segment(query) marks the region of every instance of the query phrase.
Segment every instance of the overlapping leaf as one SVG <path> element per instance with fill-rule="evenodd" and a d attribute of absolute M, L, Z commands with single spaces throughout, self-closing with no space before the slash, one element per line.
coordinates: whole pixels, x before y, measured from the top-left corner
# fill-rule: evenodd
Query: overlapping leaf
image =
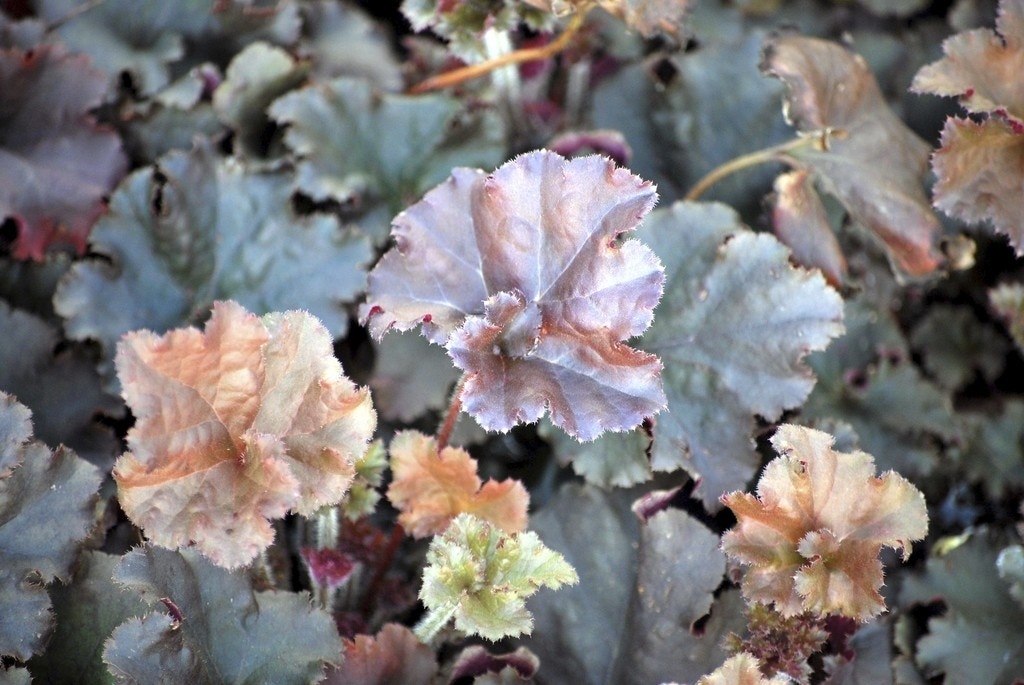
<path fill-rule="evenodd" d="M 19 231 L 13 254 L 16 258 L 41 260 L 51 244 L 68 244 L 78 253 L 84 253 L 89 230 L 104 209 L 103 199 L 125 172 L 126 162 L 118 135 L 97 125 L 88 112 L 101 103 L 107 92 L 107 80 L 81 55 L 70 55 L 59 45 L 41 45 L 32 50 L 0 49 L 0 221 L 11 218 Z"/>
<path fill-rule="evenodd" d="M 834 450 L 831 434 L 784 423 L 771 440 L 779 456 L 767 465 L 757 486 L 757 497 L 739 491 L 725 495 L 722 501 L 736 514 L 738 525 L 722 537 L 722 549 L 732 558 L 749 565 L 743 580 L 743 594 L 750 600 L 773 605 L 784 616 L 792 616 L 808 610 L 821 615 L 837 613 L 864 621 L 886 609 L 879 591 L 883 582 L 882 567 L 877 558 L 882 545 L 902 550 L 904 559 L 909 556 L 910 542 L 922 539 L 927 532 L 928 516 L 923 495 L 908 481 L 892 471 L 876 478 L 873 459 L 865 452 L 841 453 Z"/>
<path fill-rule="evenodd" d="M 128 331 L 145 328 L 159 332 L 192 322 L 207 311 L 214 300 L 231 298 L 257 314 L 303 307 L 322 320 L 333 334 L 342 334 L 349 321 L 340 304 L 355 297 L 366 281 L 362 265 L 371 259 L 367 237 L 351 230 L 342 230 L 335 218 L 326 215 L 298 216 L 291 209 L 290 177 L 284 173 L 252 173 L 233 160 L 217 158 L 209 147 L 201 144 L 190 154 L 175 152 L 164 157 L 156 167 L 142 169 L 129 176 L 112 197 L 110 213 L 99 222 L 92 235 L 92 249 L 102 257 L 77 263 L 62 281 L 54 298 L 57 311 L 66 319 L 65 331 L 73 340 L 96 339 L 102 344 L 107 362 L 102 367 L 106 375 L 111 375 L 110 361 L 117 339 Z"/>
<path fill-rule="evenodd" d="M 3 608 L 3 619 L 0 623 L 0 655 L 11 656 L 23 661 L 42 650 L 53 627 L 53 616 L 45 586 L 55 578 L 67 579 L 81 545 L 94 523 L 93 507 L 101 481 L 100 471 L 63 446 L 51 452 L 43 443 L 31 439 L 30 411 L 9 395 L 0 392 L 0 604 Z"/>
<path fill-rule="evenodd" d="M 115 571 L 114 579 L 152 605 L 159 602 L 167 611 L 155 611 L 141 618 L 132 618 L 118 627 L 104 646 L 103 658 L 119 683 L 204 683 L 223 682 L 271 685 L 304 685 L 321 679 L 325 663 L 337 663 L 343 648 L 331 615 L 312 607 L 306 595 L 280 591 L 254 592 L 251 580 L 242 572 L 227 572 L 190 550 L 177 552 L 146 546 L 126 554 Z"/>
<path fill-rule="evenodd" d="M 713 672 L 697 681 L 697 685 L 785 685 L 792 681 L 788 678 L 782 675 L 769 679 L 762 675 L 760 669 L 761 664 L 757 659 L 749 654 L 742 653 L 728 659 L 725 663 Z"/>
<path fill-rule="evenodd" d="M 797 166 L 809 167 L 818 185 L 838 199 L 856 221 L 868 228 L 885 246 L 896 266 L 913 276 L 932 272 L 941 260 L 936 248 L 940 225 L 924 194 L 923 178 L 930 150 L 928 145 L 905 126 L 889 108 L 865 60 L 837 43 L 799 36 L 780 36 L 766 41 L 762 70 L 782 80 L 788 88 L 785 110 L 787 120 L 803 135 L 820 137 L 818 142 L 787 153 Z"/>
<path fill-rule="evenodd" d="M 681 38 L 685 37 L 684 22 L 690 0 L 598 0 L 601 7 L 623 20 L 631 28 L 638 31 L 647 38 L 659 32 Z"/>
<path fill-rule="evenodd" d="M 837 238 L 833 231 L 824 205 L 813 185 L 809 170 L 803 169 L 779 175 L 775 180 L 772 213 L 772 224 L 775 235 L 793 251 L 793 260 L 805 268 L 819 268 L 831 286 L 839 287 L 844 282 L 847 272 L 847 263 Z"/>
<path fill-rule="evenodd" d="M 388 335 L 379 341 L 376 347 L 376 364 L 370 386 L 374 392 L 375 404 L 382 417 L 409 423 L 430 409 L 438 410 L 443 409 L 450 398 L 451 389 L 458 380 L 459 374 L 442 347 L 430 343 L 417 334 L 405 332 Z"/>
<path fill-rule="evenodd" d="M 967 307 L 937 303 L 930 308 L 911 333 L 910 343 L 921 352 L 925 369 L 937 380 L 941 387 L 955 391 L 973 380 L 976 374 L 987 383 L 993 383 L 1003 370 L 1010 345 L 995 327 L 981 320 Z"/>
<path fill-rule="evenodd" d="M 487 110 L 473 114 L 466 112 L 456 99 L 438 95 L 410 96 L 378 93 L 366 80 L 344 77 L 314 84 L 278 99 L 268 111 L 277 122 L 288 125 L 285 142 L 299 158 L 297 186 L 316 200 L 336 200 L 364 211 L 383 203 L 388 219 L 416 200 L 428 189 L 443 180 L 455 166 L 474 166 L 491 168 L 504 159 L 504 130 L 501 121 Z M 375 237 L 383 240 L 387 224 L 365 226 Z"/>
<path fill-rule="evenodd" d="M 669 411 L 656 417 L 651 461 L 654 470 L 672 470 L 681 467 L 702 480 L 700 493 L 710 505 L 724 491 L 744 487 L 754 472 L 758 459 L 752 444 L 755 414 L 774 421 L 785 409 L 800 406 L 814 385 L 814 377 L 802 360 L 808 352 L 822 348 L 842 331 L 842 301 L 818 273 L 791 267 L 786 248 L 769 235 L 756 235 L 743 226 L 730 208 L 717 204 L 678 203 L 653 213 L 639 233 L 663 260 L 666 270 L 666 292 L 652 327 L 642 338 L 642 347 L 662 357 Z"/>
<path fill-rule="evenodd" d="M 312 61 L 314 75 L 322 80 L 343 76 L 357 76 L 365 79 L 384 91 L 395 92 L 402 89 L 401 67 L 390 45 L 389 37 L 362 11 L 355 6 L 326 0 L 316 0 L 302 4 L 304 34 L 298 48 L 302 56 Z"/>
<path fill-rule="evenodd" d="M 328 667 L 324 685 L 429 685 L 433 683 L 439 667 L 432 649 L 418 640 L 410 630 L 399 624 L 388 623 L 374 636 L 358 635 L 352 640 L 344 640 L 343 659 L 340 665 Z"/>
<path fill-rule="evenodd" d="M 529 496 L 521 482 L 512 479 L 499 482 L 492 479 L 483 484 L 477 474 L 477 462 L 463 449 L 447 446 L 439 451 L 436 439 L 412 430 L 399 432 L 392 440 L 389 448 L 392 479 L 387 492 L 388 498 L 400 512 L 399 522 L 412 535 L 418 538 L 441 534 L 457 515 L 467 513 L 490 523 L 508 533 L 520 532 L 526 528 Z"/>
<path fill-rule="evenodd" d="M 215 563 L 230 568 L 249 562 L 274 539 L 269 520 L 292 510 L 309 515 L 320 507 L 339 502 L 354 479 L 354 460 L 364 452 L 377 423 L 367 390 L 358 390 L 344 375 L 332 351 L 331 338 L 321 324 L 304 311 L 269 315 L 262 321 L 234 302 L 216 303 L 206 330 L 180 329 L 159 337 L 149 332 L 130 333 L 118 346 L 117 367 L 126 399 L 138 421 L 128 435 L 129 452 L 122 455 L 115 467 L 121 507 L 155 544 L 173 548 L 192 543 Z"/>
<path fill-rule="evenodd" d="M 637 241 L 616 239 L 633 228 L 655 201 L 654 188 L 608 160 L 593 156 L 568 161 L 546 150 L 519 156 L 489 176 L 480 170 L 455 169 L 451 178 L 394 220 L 396 246 L 386 254 L 371 273 L 367 303 L 361 306 L 360 315 L 378 339 L 390 329 L 409 330 L 421 324 L 423 335 L 433 342 L 445 344 L 455 364 L 468 373 L 462 397 L 464 407 L 485 429 L 506 431 L 518 422 L 535 422 L 549 409 L 553 423 L 580 440 L 591 440 L 602 432 L 627 430 L 661 409 L 663 401 L 657 357 L 625 347 L 621 341 L 640 333 L 651 323 L 651 311 L 660 296 L 662 271 L 655 255 Z"/>
<path fill-rule="evenodd" d="M 916 92 L 959 97 L 961 105 L 978 119 L 953 117 L 947 119 L 942 133 L 941 147 L 933 157 L 932 166 L 938 180 L 934 190 L 935 205 L 948 214 L 968 222 L 990 221 L 997 232 L 1007 234 L 1018 255 L 1024 254 L 1024 236 L 1019 219 L 1024 208 L 1017 173 L 1024 159 L 1024 98 L 1016 84 L 1024 64 L 1024 4 L 1018 0 L 1001 0 L 995 29 L 975 29 L 954 35 L 943 42 L 944 58 L 920 69 L 911 87 Z"/>

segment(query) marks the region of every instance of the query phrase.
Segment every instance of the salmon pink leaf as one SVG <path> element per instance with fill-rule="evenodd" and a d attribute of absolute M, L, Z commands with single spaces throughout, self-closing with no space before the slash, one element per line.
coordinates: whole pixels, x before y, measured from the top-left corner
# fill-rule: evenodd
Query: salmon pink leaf
<path fill-rule="evenodd" d="M 789 153 L 798 166 L 809 168 L 817 184 L 837 198 L 854 219 L 866 227 L 883 243 L 896 266 L 913 276 L 929 273 L 938 266 L 940 257 L 935 245 L 941 227 L 925 196 L 922 182 L 931 149 L 890 110 L 866 61 L 839 44 L 820 39 L 789 35 L 769 39 L 765 44 L 762 71 L 783 80 L 788 90 L 784 109 L 788 121 L 804 135 L 821 136 L 817 144 L 804 146 Z"/>
<path fill-rule="evenodd" d="M 758 659 L 747 653 L 741 653 L 730 658 L 720 667 L 710 674 L 697 681 L 696 685 L 785 685 L 793 681 L 785 676 L 779 676 L 769 679 L 763 676 L 760 669 L 761 665 Z"/>
<path fill-rule="evenodd" d="M 722 537 L 722 549 L 733 559 L 749 566 L 741 586 L 747 599 L 766 604 L 773 603 L 782 616 L 793 616 L 808 610 L 821 615 L 835 612 L 864 622 L 886 609 L 879 591 L 883 582 L 882 565 L 877 556 L 882 546 L 900 549 L 905 560 L 909 555 L 911 541 L 921 540 L 927 532 L 928 516 L 923 495 L 908 481 L 892 471 L 876 477 L 873 458 L 864 452 L 840 453 L 833 449 L 834 438 L 827 433 L 784 423 L 771 440 L 779 456 L 766 466 L 757 487 L 757 497 L 736 491 L 721 498 L 737 517 L 737 526 Z"/>
<path fill-rule="evenodd" d="M 456 365 L 468 373 L 462 396 L 463 406 L 487 430 L 506 431 L 519 422 L 534 422 L 549 409 L 553 423 L 580 440 L 591 440 L 604 431 L 626 431 L 660 410 L 664 402 L 658 358 L 621 344 L 649 327 L 653 308 L 661 296 L 662 268 L 654 254 L 640 242 L 619 237 L 633 228 L 656 201 L 653 187 L 605 158 L 591 156 L 567 160 L 547 150 L 520 156 L 489 175 L 479 170 L 457 168 L 449 179 L 395 219 L 393 233 L 397 243 L 371 272 L 367 300 L 359 312 L 376 338 L 391 329 L 408 330 L 422 324 L 422 334 L 432 342 L 445 344 Z"/>
<path fill-rule="evenodd" d="M 323 685 L 428 685 L 434 683 L 439 667 L 432 649 L 418 640 L 411 630 L 399 624 L 388 623 L 375 635 L 357 635 L 352 640 L 344 639 L 343 658 L 341 665 L 329 667 Z"/>
<path fill-rule="evenodd" d="M 116 363 L 126 399 L 138 421 L 127 436 L 130 451 L 121 456 L 114 469 L 122 508 L 155 544 L 173 548 L 191 543 L 216 563 L 230 569 L 249 562 L 274 539 L 269 519 L 282 517 L 290 509 L 306 515 L 342 499 L 354 477 L 354 462 L 366 449 L 377 421 L 368 394 L 347 379 L 333 354 L 331 337 L 320 323 L 305 311 L 268 315 L 262 320 L 231 301 L 216 303 L 205 333 L 192 328 L 171 331 L 161 338 L 147 331 L 128 334 L 119 345 Z"/>
<path fill-rule="evenodd" d="M 41 45 L 32 50 L 0 49 L 0 220 L 12 219 L 19 232 L 12 256 L 20 259 L 42 260 L 50 244 L 68 244 L 79 254 L 84 253 L 89 231 L 104 209 L 104 197 L 122 176 L 126 168 L 126 161 L 118 135 L 98 126 L 88 112 L 101 103 L 108 90 L 107 80 L 90 66 L 88 59 L 81 55 L 69 55 L 59 45 Z"/>
<path fill-rule="evenodd" d="M 387 493 L 388 498 L 400 512 L 399 522 L 414 537 L 421 538 L 442 533 L 458 514 L 468 513 L 489 522 L 510 534 L 526 529 L 529 496 L 521 482 L 514 480 L 481 482 L 477 474 L 477 462 L 464 450 L 448 446 L 439 450 L 434 438 L 412 430 L 399 432 L 390 443 L 392 480 Z"/>

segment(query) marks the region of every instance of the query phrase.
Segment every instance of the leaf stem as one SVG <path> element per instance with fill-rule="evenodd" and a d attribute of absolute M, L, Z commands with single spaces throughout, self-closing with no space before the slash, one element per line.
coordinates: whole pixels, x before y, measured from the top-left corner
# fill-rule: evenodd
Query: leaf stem
<path fill-rule="evenodd" d="M 783 161 L 782 154 L 810 145 L 815 144 L 827 149 L 827 139 L 831 134 L 829 128 L 809 135 L 803 135 L 786 142 L 737 157 L 712 170 L 697 182 L 686 195 L 684 199 L 688 201 L 696 200 L 713 185 L 728 176 L 744 169 L 761 164 L 776 161 Z"/>
<path fill-rule="evenodd" d="M 579 6 L 566 28 L 555 40 L 543 46 L 516 50 L 485 61 L 452 70 L 427 79 L 411 87 L 407 92 L 411 94 L 420 94 L 456 85 L 479 77 L 501 67 L 551 58 L 566 48 L 584 25 L 584 21 L 594 3 L 588 2 Z"/>
<path fill-rule="evenodd" d="M 438 454 L 446 447 L 459 417 L 462 407 L 462 402 L 461 397 L 468 375 L 464 374 L 456 386 L 452 394 L 448 409 L 444 419 L 438 429 L 436 437 L 437 447 Z"/>

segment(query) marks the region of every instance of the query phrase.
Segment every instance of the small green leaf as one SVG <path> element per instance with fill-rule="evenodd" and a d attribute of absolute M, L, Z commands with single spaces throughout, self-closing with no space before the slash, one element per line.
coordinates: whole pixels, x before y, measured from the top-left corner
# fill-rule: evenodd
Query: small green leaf
<path fill-rule="evenodd" d="M 192 549 L 179 552 L 148 546 L 136 549 L 124 557 L 115 571 L 115 580 L 140 594 L 145 601 L 166 607 L 168 612 L 157 611 L 139 619 L 131 619 L 117 628 L 106 644 L 103 657 L 120 683 L 236 683 L 278 685 L 305 685 L 321 678 L 325 664 L 339 661 L 342 645 L 331 615 L 312 607 L 306 595 L 280 591 L 255 592 L 245 572 L 229 572 L 212 564 Z"/>
<path fill-rule="evenodd" d="M 564 584 L 576 584 L 579 576 L 561 555 L 548 549 L 534 532 L 507 534 L 494 526 L 467 513 L 455 518 L 444 533 L 434 538 L 430 544 L 420 597 L 429 611 L 415 632 L 425 643 L 453 617 L 458 630 L 493 640 L 528 633 L 532 630 L 532 617 L 525 607 L 525 599 L 543 586 L 555 589 Z"/>

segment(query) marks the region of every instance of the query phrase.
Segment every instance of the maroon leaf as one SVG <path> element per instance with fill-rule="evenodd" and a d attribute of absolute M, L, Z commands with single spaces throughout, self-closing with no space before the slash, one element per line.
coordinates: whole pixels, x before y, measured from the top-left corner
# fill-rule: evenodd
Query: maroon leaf
<path fill-rule="evenodd" d="M 89 230 L 104 208 L 104 197 L 126 170 L 126 160 L 117 135 L 96 125 L 87 111 L 100 104 L 107 90 L 107 77 L 90 67 L 88 57 L 69 55 L 60 46 L 44 45 L 32 50 L 0 49 L 0 220 L 11 218 L 19 231 L 13 252 L 15 258 L 42 260 L 48 247 L 54 244 L 68 244 L 79 254 L 84 253 Z"/>
<path fill-rule="evenodd" d="M 581 440 L 591 440 L 605 430 L 623 431 L 659 411 L 665 403 L 657 357 L 620 344 L 648 328 L 662 289 L 663 269 L 651 250 L 634 240 L 618 240 L 619 235 L 634 228 L 656 201 L 654 187 L 603 157 L 589 156 L 568 161 L 549 150 L 522 155 L 489 175 L 479 170 L 455 169 L 450 179 L 395 219 L 393 233 L 397 244 L 370 274 L 368 299 L 359 313 L 377 338 L 390 329 L 407 330 L 421 324 L 424 337 L 446 346 L 456 365 L 467 372 L 463 405 L 486 429 L 504 431 L 517 423 L 536 421 L 549 409 L 554 423 Z"/>

